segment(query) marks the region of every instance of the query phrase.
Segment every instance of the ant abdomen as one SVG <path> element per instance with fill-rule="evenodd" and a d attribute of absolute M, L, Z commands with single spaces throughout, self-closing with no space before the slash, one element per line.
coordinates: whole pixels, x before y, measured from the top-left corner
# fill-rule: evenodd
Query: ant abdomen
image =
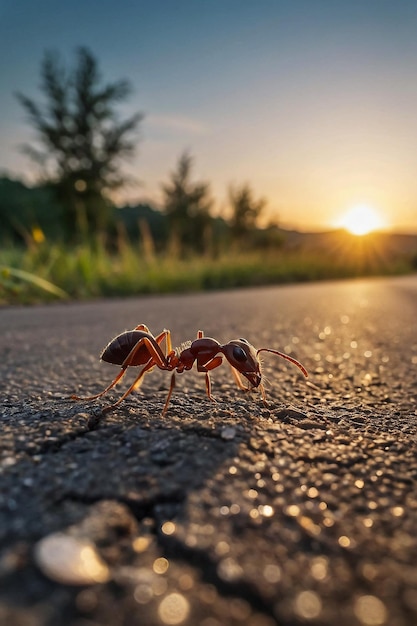
<path fill-rule="evenodd" d="M 101 360 L 116 365 L 122 365 L 129 354 L 138 342 L 146 336 L 150 336 L 146 332 L 139 330 L 130 330 L 122 333 L 110 341 L 101 354 Z M 132 361 L 127 365 L 132 366 L 137 366 L 146 363 L 150 357 L 149 351 L 144 343 L 136 352 Z"/>

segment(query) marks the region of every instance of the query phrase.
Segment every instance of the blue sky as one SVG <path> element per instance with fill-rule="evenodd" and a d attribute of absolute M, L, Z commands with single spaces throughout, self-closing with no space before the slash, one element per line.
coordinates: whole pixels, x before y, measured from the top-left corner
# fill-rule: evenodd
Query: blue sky
<path fill-rule="evenodd" d="M 358 204 L 374 206 L 387 225 L 400 231 L 417 231 L 417 2 L 409 0 L 217 0 L 139 0 L 135 1 L 83 0 L 0 0 L 0 171 L 33 180 L 34 166 L 18 149 L 34 136 L 14 95 L 17 90 L 39 100 L 39 66 L 45 50 L 56 49 L 69 65 L 74 61 L 74 51 L 78 45 L 88 46 L 98 59 L 105 81 L 128 78 L 133 87 L 131 99 L 119 109 L 124 116 L 138 110 L 144 113 L 136 158 L 126 165 L 126 171 L 140 179 L 141 184 L 128 190 L 129 198 L 160 200 L 160 184 L 166 180 L 184 149 L 195 155 L 194 178 L 210 182 L 218 213 L 226 210 L 228 185 L 249 182 L 257 196 L 267 197 L 269 215 L 284 225 L 306 230 L 333 227 L 343 213 Z"/>

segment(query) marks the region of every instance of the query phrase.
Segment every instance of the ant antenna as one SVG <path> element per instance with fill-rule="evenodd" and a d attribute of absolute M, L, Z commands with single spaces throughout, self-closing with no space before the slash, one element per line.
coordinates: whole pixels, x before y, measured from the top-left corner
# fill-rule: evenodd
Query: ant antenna
<path fill-rule="evenodd" d="M 256 355 L 263 351 L 269 352 L 281 357 L 289 361 L 298 367 L 306 378 L 308 377 L 308 373 L 304 366 L 298 361 L 294 358 L 284 353 L 272 349 L 264 348 L 260 348 L 262 349 L 257 350 Z"/>

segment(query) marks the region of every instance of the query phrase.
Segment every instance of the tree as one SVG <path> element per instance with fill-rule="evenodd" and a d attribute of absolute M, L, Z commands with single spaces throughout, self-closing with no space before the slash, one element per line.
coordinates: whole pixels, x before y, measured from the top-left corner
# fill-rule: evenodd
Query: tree
<path fill-rule="evenodd" d="M 249 184 L 245 183 L 239 187 L 230 187 L 229 192 L 229 199 L 232 211 L 230 223 L 232 234 L 235 241 L 239 243 L 246 242 L 250 236 L 255 230 L 260 216 L 267 202 L 262 198 L 255 201 L 252 190 Z"/>
<path fill-rule="evenodd" d="M 210 213 L 212 202 L 208 183 L 194 183 L 190 180 L 193 158 L 186 152 L 180 156 L 177 168 L 171 175 L 170 182 L 162 186 L 164 196 L 163 209 L 169 222 L 170 240 L 171 251 L 179 252 L 185 252 L 192 250 L 202 253 L 208 252 L 210 244 L 210 235 L 212 220 Z"/>
<path fill-rule="evenodd" d="M 26 152 L 43 167 L 44 177 L 54 190 L 64 209 L 67 233 L 74 236 L 74 230 L 85 234 L 108 229 L 111 221 L 111 206 L 108 193 L 124 184 L 125 179 L 121 173 L 121 159 L 131 155 L 136 147 L 132 135 L 141 119 L 141 114 L 136 114 L 121 122 L 115 112 L 115 104 L 125 99 L 131 91 L 129 81 L 123 80 L 103 85 L 97 61 L 88 49 L 82 47 L 77 50 L 77 61 L 73 69 L 69 71 L 62 67 L 58 53 L 46 52 L 41 65 L 41 90 L 47 100 L 42 106 L 19 92 L 17 96 L 37 133 L 40 146 L 26 146 Z"/>

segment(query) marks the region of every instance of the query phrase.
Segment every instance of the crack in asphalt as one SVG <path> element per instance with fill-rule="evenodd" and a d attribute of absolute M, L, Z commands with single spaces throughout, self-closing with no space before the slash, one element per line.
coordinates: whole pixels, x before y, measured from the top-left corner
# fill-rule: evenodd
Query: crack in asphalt
<path fill-rule="evenodd" d="M 148 500 L 123 497 L 113 497 L 113 501 L 123 505 L 127 508 L 137 522 L 141 522 L 145 519 L 150 519 L 154 522 L 150 529 L 152 534 L 156 539 L 157 545 L 161 550 L 161 556 L 183 563 L 198 571 L 201 580 L 214 586 L 219 595 L 245 600 L 253 610 L 274 618 L 273 608 L 254 588 L 251 584 L 241 579 L 231 580 L 226 580 L 219 575 L 218 571 L 219 563 L 214 559 L 203 549 L 188 546 L 173 535 L 166 535 L 161 528 L 166 521 L 176 522 L 181 516 L 181 510 L 187 499 L 188 494 L 183 490 L 178 490 L 178 492 L 167 495 L 161 494 Z M 91 498 L 68 492 L 61 501 L 69 501 L 81 503 L 85 505 L 96 505 L 105 500 L 99 497 Z"/>

